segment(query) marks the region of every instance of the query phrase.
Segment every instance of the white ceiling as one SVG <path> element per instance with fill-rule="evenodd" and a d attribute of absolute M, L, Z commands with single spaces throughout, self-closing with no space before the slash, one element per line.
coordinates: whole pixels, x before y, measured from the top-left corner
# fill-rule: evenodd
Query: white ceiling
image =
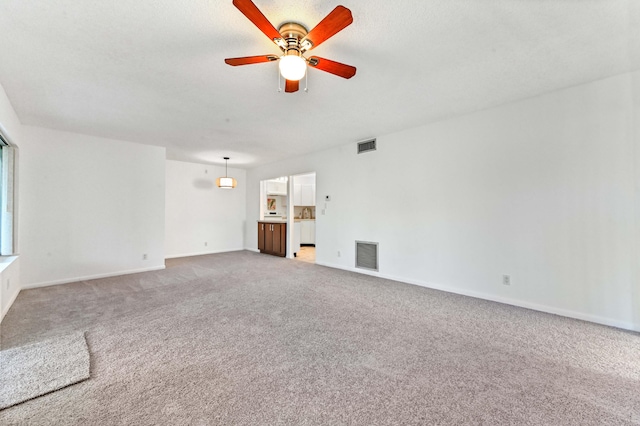
<path fill-rule="evenodd" d="M 323 0 L 253 0 L 276 28 L 285 21 L 296 21 L 312 28 L 339 3 L 352 10 L 354 23 L 314 50 L 312 54 L 356 66 L 358 74 L 348 81 L 312 68 L 309 72 L 309 92 L 278 93 L 276 62 L 232 68 L 224 63 L 224 58 L 278 53 L 279 49 L 227 0 L 139 0 L 133 1 L 57 0 L 1 0 L 0 5 L 0 80 L 22 123 L 167 147 L 169 159 L 223 164 L 222 156 L 230 156 L 233 167 L 251 167 L 296 155 L 375 136 L 630 71 L 640 69 L 640 1 L 636 0 Z"/>

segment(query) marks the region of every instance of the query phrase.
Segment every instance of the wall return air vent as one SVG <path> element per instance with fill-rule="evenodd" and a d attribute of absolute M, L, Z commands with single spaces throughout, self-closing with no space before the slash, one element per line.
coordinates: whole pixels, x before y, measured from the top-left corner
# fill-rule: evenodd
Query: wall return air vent
<path fill-rule="evenodd" d="M 371 139 L 371 140 L 360 142 L 357 145 L 357 153 L 360 154 L 367 152 L 374 151 L 376 150 L 376 139 Z"/>
<path fill-rule="evenodd" d="M 370 242 L 356 241 L 356 268 L 368 269 L 369 270 L 378 271 L 378 243 Z"/>

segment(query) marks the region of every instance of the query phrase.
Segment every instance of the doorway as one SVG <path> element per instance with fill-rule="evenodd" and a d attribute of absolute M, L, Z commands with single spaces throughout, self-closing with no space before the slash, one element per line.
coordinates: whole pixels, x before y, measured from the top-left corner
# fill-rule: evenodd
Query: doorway
<path fill-rule="evenodd" d="M 294 231 L 293 240 L 293 251 L 296 260 L 311 263 L 315 263 L 316 255 L 316 173 L 312 172 L 299 175 L 292 176 L 292 190 L 291 204 L 293 208 L 293 227 Z"/>

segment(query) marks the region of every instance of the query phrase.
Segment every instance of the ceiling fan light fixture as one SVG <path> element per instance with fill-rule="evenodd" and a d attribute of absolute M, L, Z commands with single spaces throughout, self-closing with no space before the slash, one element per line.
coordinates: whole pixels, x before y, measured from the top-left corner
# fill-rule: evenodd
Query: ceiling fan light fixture
<path fill-rule="evenodd" d="M 298 81 L 302 79 L 305 75 L 307 66 L 305 59 L 295 52 L 290 53 L 288 52 L 280 58 L 279 69 L 281 74 L 284 79 L 292 81 Z"/>
<path fill-rule="evenodd" d="M 222 157 L 224 158 L 226 163 L 225 166 L 225 177 L 221 177 L 217 178 L 216 183 L 216 184 L 219 188 L 226 189 L 232 189 L 236 187 L 237 185 L 237 180 L 231 177 L 228 177 L 228 163 L 229 157 Z"/>

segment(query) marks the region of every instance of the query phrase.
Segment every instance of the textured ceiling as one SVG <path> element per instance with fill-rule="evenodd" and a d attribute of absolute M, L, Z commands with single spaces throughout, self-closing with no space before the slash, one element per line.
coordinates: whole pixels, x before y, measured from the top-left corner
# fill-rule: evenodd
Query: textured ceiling
<path fill-rule="evenodd" d="M 277 63 L 270 63 L 236 67 L 226 65 L 223 58 L 280 52 L 230 1 L 178 0 L 97 1 L 93 0 L 1 0 L 0 5 L 0 80 L 22 123 L 166 147 L 170 159 L 223 164 L 222 156 L 228 155 L 235 167 L 251 167 L 296 155 L 359 140 L 630 71 L 640 69 L 640 1 L 636 0 L 338 0 L 253 0 L 276 28 L 285 21 L 296 21 L 312 28 L 339 3 L 352 10 L 354 23 L 314 50 L 312 54 L 356 66 L 359 71 L 350 81 L 313 69 L 309 70 L 308 93 L 278 94 Z"/>

